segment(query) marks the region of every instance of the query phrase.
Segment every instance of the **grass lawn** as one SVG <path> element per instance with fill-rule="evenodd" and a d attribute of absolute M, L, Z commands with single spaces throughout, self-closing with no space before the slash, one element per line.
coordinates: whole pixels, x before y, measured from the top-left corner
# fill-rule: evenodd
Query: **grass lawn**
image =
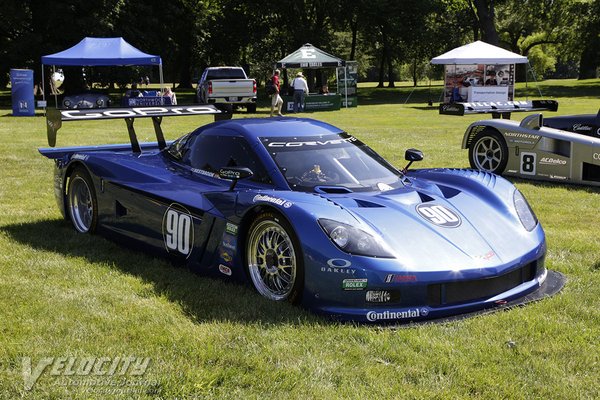
<path fill-rule="evenodd" d="M 414 326 L 398 329 L 332 323 L 291 305 L 270 303 L 247 287 L 218 280 L 199 277 L 171 263 L 136 252 L 96 236 L 78 235 L 60 216 L 53 196 L 53 162 L 39 155 L 36 148 L 47 146 L 43 116 L 12 118 L 10 108 L 0 108 L 0 358 L 0 399 L 119 398 L 180 399 L 229 398 L 234 399 L 295 398 L 536 399 L 598 399 L 600 390 L 600 189 L 515 180 L 545 227 L 548 243 L 547 266 L 568 276 L 567 286 L 557 296 L 522 307 L 450 323 Z M 392 90 L 363 85 L 358 108 L 305 115 L 337 125 L 361 139 L 397 166 L 404 166 L 404 149 L 411 147 L 423 149 L 426 159 L 415 167 L 468 167 L 467 151 L 459 149 L 466 125 L 482 116 L 455 117 L 438 115 L 437 109 L 426 104 L 431 97 L 436 104 L 442 87 L 416 89 L 403 85 Z M 559 100 L 559 114 L 596 113 L 600 107 L 600 80 L 545 81 L 538 85 L 545 97 Z M 115 120 L 66 123 L 59 133 L 57 146 L 127 142 L 125 122 Z M 82 372 L 87 358 L 117 362 L 131 356 L 151 359 L 143 375 L 95 372 L 69 374 L 69 357 Z M 165 118 L 162 126 L 169 140 L 212 120 L 207 117 Z M 54 362 L 41 373 L 31 390 L 26 390 L 23 371 L 30 359 L 32 373 L 45 358 Z M 141 138 L 153 139 L 151 121 L 140 120 L 135 123 Z M 537 95 L 537 88 L 518 86 L 517 99 Z M 265 98 L 260 100 L 257 117 L 269 116 Z M 526 114 L 513 114 L 513 119 L 521 119 Z"/>

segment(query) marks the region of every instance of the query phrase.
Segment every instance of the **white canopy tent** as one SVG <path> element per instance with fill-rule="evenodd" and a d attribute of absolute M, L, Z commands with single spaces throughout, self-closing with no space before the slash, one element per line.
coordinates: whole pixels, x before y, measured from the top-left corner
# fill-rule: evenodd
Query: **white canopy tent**
<path fill-rule="evenodd" d="M 461 71 L 474 71 L 472 72 L 465 72 L 464 78 L 465 82 L 460 91 L 466 91 L 465 86 L 471 85 L 489 87 L 490 80 L 482 79 L 475 73 L 474 68 L 468 67 L 476 65 L 483 66 L 483 73 L 485 76 L 490 69 L 494 75 L 494 68 L 502 66 L 510 66 L 506 69 L 498 71 L 498 77 L 503 76 L 502 81 L 496 82 L 496 76 L 491 79 L 491 85 L 500 85 L 508 88 L 508 100 L 512 99 L 514 92 L 514 64 L 528 64 L 527 57 L 490 44 L 482 41 L 476 41 L 449 51 L 432 59 L 430 64 L 442 64 L 446 65 L 445 72 L 445 85 L 444 96 L 446 101 L 454 101 L 454 95 L 449 97 L 449 88 L 457 85 L 456 79 L 461 75 Z M 471 99 L 472 90 L 482 93 L 486 91 L 481 89 L 471 88 L 468 93 L 469 99 Z M 453 69 L 447 67 L 453 65 Z M 472 77 L 467 75 L 472 73 Z M 508 79 L 506 75 L 511 75 Z M 462 96 L 456 96 L 460 99 Z"/>
<path fill-rule="evenodd" d="M 456 48 L 432 59 L 431 64 L 494 64 L 509 64 L 528 63 L 528 58 L 496 46 L 481 41 L 478 41 Z"/>

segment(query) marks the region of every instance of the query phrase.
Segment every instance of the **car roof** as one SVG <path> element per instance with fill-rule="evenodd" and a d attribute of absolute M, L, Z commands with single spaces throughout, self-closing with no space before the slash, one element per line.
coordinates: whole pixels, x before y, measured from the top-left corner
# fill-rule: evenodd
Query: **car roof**
<path fill-rule="evenodd" d="M 343 132 L 341 129 L 327 123 L 308 118 L 282 117 L 274 118 L 246 118 L 234 119 L 216 122 L 205 126 L 200 129 L 204 135 L 241 135 L 252 141 L 257 138 L 262 137 L 311 137 L 325 135 L 338 134 Z"/>

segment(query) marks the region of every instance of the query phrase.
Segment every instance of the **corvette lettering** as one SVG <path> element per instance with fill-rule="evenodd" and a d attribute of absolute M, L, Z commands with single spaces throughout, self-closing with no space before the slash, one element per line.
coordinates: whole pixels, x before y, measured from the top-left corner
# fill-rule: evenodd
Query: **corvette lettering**
<path fill-rule="evenodd" d="M 593 155 L 593 159 L 596 160 L 600 160 L 600 153 L 594 153 Z"/>
<path fill-rule="evenodd" d="M 313 146 L 320 146 L 335 145 L 340 144 L 346 142 L 353 142 L 357 140 L 356 138 L 352 137 L 337 139 L 321 141 L 289 142 L 272 142 L 268 144 L 268 147 L 292 147 Z"/>
<path fill-rule="evenodd" d="M 413 308 L 400 311 L 384 311 L 380 312 L 376 311 L 371 311 L 367 312 L 366 316 L 368 321 L 375 322 L 381 320 L 388 320 L 403 319 L 425 317 L 429 314 L 429 310 L 426 308 Z"/>

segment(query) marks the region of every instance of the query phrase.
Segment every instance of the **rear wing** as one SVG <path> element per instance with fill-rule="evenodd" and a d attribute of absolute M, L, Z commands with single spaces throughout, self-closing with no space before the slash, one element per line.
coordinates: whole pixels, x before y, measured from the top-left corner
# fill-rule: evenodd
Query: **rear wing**
<path fill-rule="evenodd" d="M 469 103 L 465 102 L 445 103 L 439 105 L 439 113 L 446 115 L 456 115 L 461 116 L 467 114 L 489 113 L 496 114 L 516 112 L 541 111 L 542 110 L 553 111 L 557 111 L 558 107 L 558 102 L 554 100 L 533 100 L 531 101 L 513 101 L 491 102 L 473 102 Z"/>
<path fill-rule="evenodd" d="M 224 110 L 220 110 L 216 106 L 208 104 L 202 105 L 142 107 L 94 109 L 70 109 L 66 110 L 54 109 L 47 109 L 46 119 L 48 144 L 53 148 L 56 144 L 57 131 L 62 127 L 62 122 L 73 121 L 108 119 L 124 119 L 126 123 L 133 152 L 140 153 L 141 148 L 137 138 L 133 124 L 136 118 L 152 118 L 159 149 L 166 148 L 166 142 L 160 125 L 163 117 L 193 115 L 206 115 L 213 114 L 215 121 L 227 119 L 231 119 L 232 114 Z"/>

